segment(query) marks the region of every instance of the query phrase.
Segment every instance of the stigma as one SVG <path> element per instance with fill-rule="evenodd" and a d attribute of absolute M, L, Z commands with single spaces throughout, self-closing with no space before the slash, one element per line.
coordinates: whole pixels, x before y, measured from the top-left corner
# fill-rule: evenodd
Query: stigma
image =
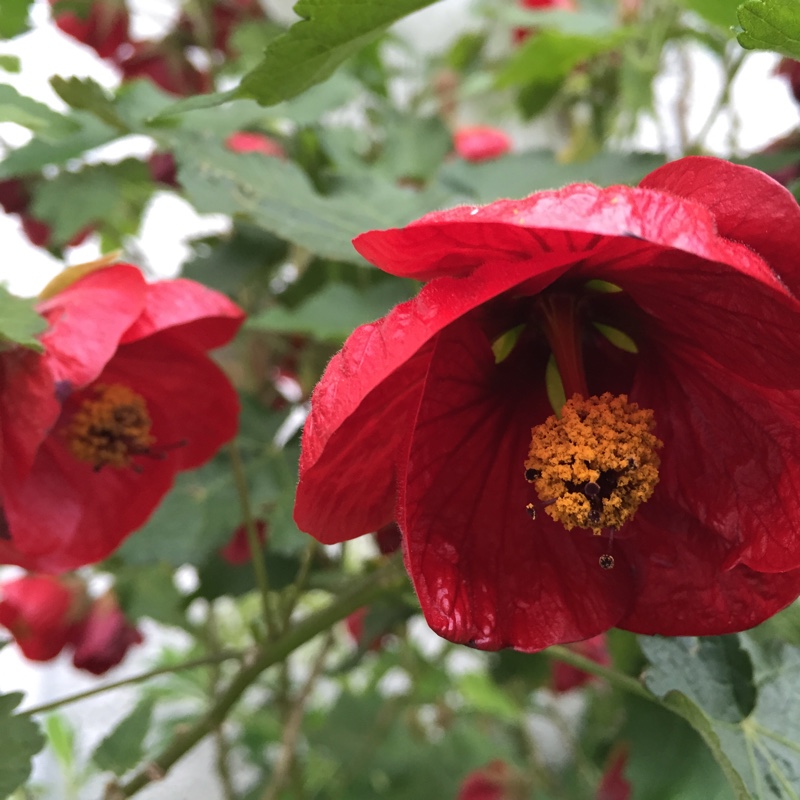
<path fill-rule="evenodd" d="M 78 460 L 92 464 L 97 472 L 107 466 L 118 468 L 134 467 L 133 456 L 149 454 L 155 439 L 151 433 L 152 423 L 144 398 L 124 385 L 118 384 L 98 384 L 90 388 L 90 392 L 80 403 L 66 427 L 65 433 L 68 449 Z"/>
<path fill-rule="evenodd" d="M 604 529 L 618 530 L 633 517 L 640 505 L 650 499 L 658 482 L 660 461 L 657 452 L 664 444 L 652 433 L 655 425 L 653 411 L 628 402 L 627 396 L 607 393 L 585 399 L 576 394 L 563 407 L 560 419 L 552 415 L 543 423 L 533 428 L 529 453 L 525 463 L 525 477 L 533 485 L 549 516 L 571 531 L 575 527 L 588 529 L 598 536 Z"/>

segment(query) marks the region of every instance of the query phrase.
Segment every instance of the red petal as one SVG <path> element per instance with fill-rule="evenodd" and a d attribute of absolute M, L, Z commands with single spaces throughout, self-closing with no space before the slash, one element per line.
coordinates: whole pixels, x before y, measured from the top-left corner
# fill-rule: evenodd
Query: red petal
<path fill-rule="evenodd" d="M 652 360 L 650 370 L 643 366 L 631 397 L 644 406 L 654 409 L 657 435 L 663 440 L 661 479 L 657 492 L 688 511 L 706 529 L 728 544 L 730 565 L 740 561 L 759 571 L 779 572 L 800 567 L 800 543 L 795 526 L 800 514 L 800 464 L 796 458 L 800 448 L 800 394 L 771 391 L 748 384 L 705 360 L 693 359 L 674 351 Z"/>
<path fill-rule="evenodd" d="M 96 378 L 114 354 L 121 337 L 142 312 L 145 300 L 145 283 L 142 274 L 136 267 L 120 264 L 98 270 L 75 282 L 49 300 L 41 304 L 38 309 L 49 320 L 51 327 L 41 338 L 47 352 L 48 363 L 56 381 L 67 381 L 74 387 L 83 387 Z"/>
<path fill-rule="evenodd" d="M 776 574 L 763 574 L 741 565 L 726 571 L 723 566 L 728 550 L 723 538 L 672 503 L 659 501 L 654 497 L 639 513 L 635 521 L 636 535 L 614 543 L 635 565 L 638 594 L 630 613 L 618 623 L 618 627 L 638 633 L 666 635 L 716 635 L 744 630 L 758 624 L 791 603 L 800 593 L 800 569 Z"/>
<path fill-rule="evenodd" d="M 583 531 L 567 532 L 542 511 L 533 522 L 525 511 L 526 504 L 536 498 L 523 475 L 532 424 L 550 414 L 543 387 L 544 364 L 503 364 L 504 369 L 497 368 L 489 342 L 479 328 L 465 319 L 438 336 L 416 421 L 405 475 L 401 475 L 398 519 L 406 544 L 406 562 L 429 625 L 444 638 L 489 650 L 508 646 L 530 652 L 558 643 L 588 638 L 610 628 L 624 615 L 631 601 L 633 579 L 622 557 L 613 571 L 603 571 L 597 563 L 607 544 Z"/>
<path fill-rule="evenodd" d="M 209 350 L 220 346 L 231 340 L 244 320 L 244 312 L 225 296 L 198 283 L 184 278 L 147 284 L 145 305 L 141 314 L 122 337 L 121 343 L 129 343 L 169 328 L 198 349 Z"/>
<path fill-rule="evenodd" d="M 466 274 L 489 259 L 532 259 L 543 253 L 588 249 L 587 242 L 597 243 L 597 235 L 633 237 L 727 263 L 739 264 L 741 248 L 717 236 L 715 222 L 707 208 L 668 194 L 622 186 L 603 189 L 587 184 L 574 184 L 560 190 L 541 192 L 520 200 L 499 200 L 485 206 L 463 206 L 428 214 L 404 228 L 367 232 L 355 238 L 353 243 L 358 252 L 385 271 L 403 277 L 427 280 L 444 275 Z M 770 279 L 769 272 L 761 265 L 766 280 Z"/>
<path fill-rule="evenodd" d="M 411 418 L 427 367 L 429 351 L 424 347 L 436 334 L 459 317 L 524 281 L 527 291 L 537 291 L 555 280 L 565 269 L 565 261 L 577 260 L 581 254 L 572 253 L 523 263 L 487 263 L 470 277 L 469 283 L 453 278 L 442 278 L 426 286 L 415 299 L 398 306 L 384 318 L 357 329 L 330 363 L 312 397 L 312 411 L 305 427 L 294 518 L 300 528 L 326 543 L 341 541 L 373 531 L 392 520 L 395 495 L 394 470 L 398 448 L 408 436 Z"/>
<path fill-rule="evenodd" d="M 764 258 L 795 294 L 800 296 L 800 267 L 796 256 L 797 232 L 800 228 L 800 207 L 792 194 L 771 177 L 755 169 L 714 158 L 697 156 L 684 158 L 666 165 L 654 171 L 641 182 L 641 186 L 668 192 L 701 204 L 710 210 L 714 217 L 721 235 L 747 245 Z"/>

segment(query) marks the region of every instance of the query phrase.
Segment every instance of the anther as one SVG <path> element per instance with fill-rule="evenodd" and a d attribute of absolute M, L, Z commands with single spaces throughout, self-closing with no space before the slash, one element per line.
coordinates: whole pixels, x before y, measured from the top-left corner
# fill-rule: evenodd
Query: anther
<path fill-rule="evenodd" d="M 569 530 L 575 527 L 590 529 L 598 536 L 604 529 L 617 530 L 633 517 L 638 507 L 650 498 L 658 481 L 659 458 L 656 451 L 663 445 L 653 433 L 654 419 L 652 410 L 639 408 L 635 403 L 629 403 L 626 396 L 606 394 L 585 399 L 576 395 L 564 405 L 560 419 L 553 415 L 532 430 L 532 439 L 525 467 L 525 476 L 536 475 L 532 480 L 539 498 L 550 500 L 545 512 Z"/>
<path fill-rule="evenodd" d="M 540 470 L 532 469 L 525 469 L 525 478 L 527 482 L 532 483 L 541 476 Z"/>
<path fill-rule="evenodd" d="M 533 503 L 528 503 L 526 506 L 526 510 L 530 517 L 534 520 L 536 519 L 536 509 Z"/>
<path fill-rule="evenodd" d="M 599 557 L 598 562 L 600 567 L 604 570 L 610 570 L 614 568 L 615 564 L 615 560 L 613 556 L 609 554 L 604 554 Z"/>

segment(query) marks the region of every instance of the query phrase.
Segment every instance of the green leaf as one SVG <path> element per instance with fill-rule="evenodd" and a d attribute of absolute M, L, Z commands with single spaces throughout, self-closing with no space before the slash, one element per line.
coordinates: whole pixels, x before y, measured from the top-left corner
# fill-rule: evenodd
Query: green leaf
<path fill-rule="evenodd" d="M 302 19 L 294 24 L 287 33 L 274 39 L 267 45 L 262 62 L 244 77 L 239 88 L 239 93 L 253 98 L 263 105 L 270 105 L 295 96 L 328 78 L 343 61 L 373 40 L 395 21 L 413 12 L 432 4 L 436 0 L 340 0 L 334 3 L 329 0 L 299 0 L 293 9 Z"/>
<path fill-rule="evenodd" d="M 4 342 L 21 345 L 40 352 L 44 349 L 35 336 L 46 329 L 48 323 L 34 310 L 35 300 L 19 298 L 10 293 L 0 284 L 0 350 Z"/>
<path fill-rule="evenodd" d="M 800 0 L 747 0 L 737 10 L 738 19 L 743 31 L 736 36 L 741 46 L 748 49 L 772 50 L 794 59 L 800 59 Z"/>
<path fill-rule="evenodd" d="M 46 105 L 20 94 L 15 88 L 7 84 L 0 84 L 0 122 L 14 122 L 33 131 L 42 137 L 50 139 L 58 139 L 70 132 L 75 130 L 76 125 L 63 116 Z"/>
<path fill-rule="evenodd" d="M 383 316 L 395 305 L 410 298 L 413 293 L 410 285 L 401 281 L 383 281 L 360 291 L 346 284 L 332 283 L 292 310 L 276 307 L 250 318 L 246 325 L 251 329 L 284 333 L 311 335 L 318 339 L 340 343 L 358 326 Z"/>
<path fill-rule="evenodd" d="M 14 37 L 26 31 L 29 27 L 28 18 L 29 10 L 33 0 L 0 0 L 0 38 L 7 39 Z"/>
<path fill-rule="evenodd" d="M 136 766 L 143 758 L 145 753 L 144 740 L 150 728 L 154 702 L 152 698 L 146 698 L 138 703 L 132 712 L 122 720 L 112 732 L 102 740 L 93 753 L 92 760 L 100 769 L 110 771 L 119 776 Z"/>
<path fill-rule="evenodd" d="M 45 721 L 44 727 L 48 743 L 52 748 L 64 772 L 71 772 L 75 765 L 75 730 L 69 720 L 62 714 L 50 714 Z"/>
<path fill-rule="evenodd" d="M 215 108 L 233 99 L 235 95 L 235 91 L 226 91 L 198 95 L 182 99 L 167 107 L 161 110 L 147 121 L 151 124 L 158 124 L 162 121 L 175 116 L 179 116 L 190 111 Z"/>
<path fill-rule="evenodd" d="M 6 54 L 0 54 L 0 69 L 10 73 L 19 73 L 21 66 L 19 57 L 17 56 Z"/>
<path fill-rule="evenodd" d="M 330 196 L 318 195 L 304 172 L 294 163 L 253 153 L 243 154 L 230 152 L 212 138 L 192 131 L 183 131 L 163 137 L 175 154 L 180 165 L 179 179 L 189 199 L 198 211 L 244 216 L 265 229 L 312 252 L 332 259 L 363 264 L 363 260 L 352 247 L 351 239 L 365 230 L 402 225 L 432 209 L 446 204 L 448 196 L 442 189 L 416 192 L 400 188 L 375 176 L 366 175 L 348 182 L 343 181 L 341 190 Z"/>
<path fill-rule="evenodd" d="M 18 706 L 23 697 L 22 693 L 0 694 L 0 724 L 2 731 L 2 747 L 0 747 L 0 797 L 7 797 L 20 786 L 27 781 L 31 773 L 31 759 L 45 746 L 45 739 L 36 723 L 29 718 L 12 714 L 13 710 Z"/>
<path fill-rule="evenodd" d="M 490 715 L 494 718 L 512 723 L 520 721 L 523 715 L 524 709 L 520 706 L 484 672 L 474 672 L 465 674 L 459 679 L 456 685 L 468 706 L 476 711 Z"/>
<path fill-rule="evenodd" d="M 693 11 L 721 29 L 727 32 L 736 24 L 736 9 L 738 4 L 737 0 L 680 0 L 681 4 L 689 10 Z"/>
<path fill-rule="evenodd" d="M 119 115 L 111 98 L 97 82 L 90 78 L 71 77 L 67 79 L 55 75 L 50 81 L 51 85 L 58 95 L 72 108 L 89 112 L 102 121 L 124 132 L 128 132 L 128 127 Z"/>
<path fill-rule="evenodd" d="M 800 649 L 778 643 L 760 644 L 747 634 L 736 636 L 705 638 L 680 638 L 640 637 L 639 641 L 645 655 L 652 665 L 645 674 L 646 685 L 671 709 L 687 720 L 704 738 L 733 788 L 736 798 L 756 797 L 760 800 L 795 800 L 800 793 L 800 694 L 796 691 L 800 676 Z"/>
<path fill-rule="evenodd" d="M 134 623 L 144 616 L 161 623 L 181 627 L 186 624 L 183 612 L 184 599 L 177 589 L 173 580 L 173 568 L 167 564 L 161 563 L 156 565 L 138 566 L 127 565 L 115 571 L 115 583 L 114 587 L 120 606 L 129 620 Z"/>

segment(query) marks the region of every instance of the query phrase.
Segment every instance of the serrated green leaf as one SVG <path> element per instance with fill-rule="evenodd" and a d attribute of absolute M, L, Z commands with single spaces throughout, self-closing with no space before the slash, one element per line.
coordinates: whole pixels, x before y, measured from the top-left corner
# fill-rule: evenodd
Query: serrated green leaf
<path fill-rule="evenodd" d="M 736 9 L 738 4 L 737 0 L 680 0 L 681 4 L 686 8 L 698 14 L 708 21 L 727 33 L 732 33 L 731 29 L 736 23 Z"/>
<path fill-rule="evenodd" d="M 395 305 L 410 298 L 412 291 L 409 285 L 401 281 L 384 281 L 360 292 L 348 285 L 334 283 L 328 285 L 308 300 L 291 310 L 276 307 L 250 318 L 247 325 L 250 329 L 309 335 L 315 338 L 340 343 L 358 326 L 383 316 Z"/>
<path fill-rule="evenodd" d="M 51 85 L 58 95 L 72 108 L 85 111 L 94 115 L 100 120 L 124 133 L 128 131 L 128 127 L 118 113 L 111 98 L 97 82 L 90 78 L 71 77 L 67 79 L 60 76 L 54 76 L 50 81 Z"/>
<path fill-rule="evenodd" d="M 363 260 L 351 246 L 351 239 L 365 230 L 402 225 L 430 210 L 447 204 L 448 195 L 443 188 L 417 192 L 406 190 L 376 176 L 365 175 L 351 181 L 342 181 L 341 189 L 333 196 L 318 195 L 304 172 L 294 163 L 253 153 L 243 154 L 229 152 L 215 139 L 196 132 L 182 131 L 163 137 L 179 162 L 179 180 L 197 211 L 241 215 L 263 228 L 314 253 L 331 259 L 363 264 Z"/>
<path fill-rule="evenodd" d="M 0 84 L 0 122 L 14 122 L 33 131 L 42 137 L 52 140 L 57 139 L 76 129 L 76 125 L 63 116 L 46 105 L 21 94 L 13 87 L 7 84 Z"/>
<path fill-rule="evenodd" d="M 119 776 L 136 766 L 144 757 L 144 739 L 150 728 L 154 703 L 153 699 L 147 698 L 138 703 L 131 713 L 124 718 L 111 733 L 102 740 L 93 753 L 92 760 L 100 769 L 110 771 Z"/>
<path fill-rule="evenodd" d="M 687 720 L 704 738 L 732 786 L 736 797 L 764 800 L 795 800 L 800 794 L 800 694 L 796 691 L 800 676 L 800 649 L 778 643 L 763 645 L 746 634 L 735 636 L 704 638 L 681 638 L 639 637 L 639 643 L 652 666 L 645 673 L 645 683 L 667 706 Z"/>
<path fill-rule="evenodd" d="M 209 93 L 190 97 L 182 99 L 163 109 L 146 121 L 155 125 L 168 118 L 181 115 L 191 111 L 215 108 L 235 98 L 235 91 L 230 91 Z"/>
<path fill-rule="evenodd" d="M 17 297 L 9 293 L 4 287 L 0 285 L 0 347 L 5 343 L 13 343 L 39 351 L 43 350 L 42 346 L 35 336 L 46 329 L 47 323 L 34 309 L 35 301 Z"/>
<path fill-rule="evenodd" d="M 22 693 L 0 694 L 0 727 L 3 743 L 0 749 L 0 797 L 7 797 L 20 786 L 27 781 L 31 773 L 31 759 L 45 746 L 45 739 L 36 723 L 29 718 L 11 714 L 24 697 Z"/>
<path fill-rule="evenodd" d="M 293 9 L 302 19 L 294 24 L 287 33 L 276 38 L 268 44 L 262 61 L 256 68 L 244 76 L 239 88 L 239 94 L 253 98 L 263 105 L 270 105 L 295 96 L 330 77 L 340 64 L 383 32 L 395 21 L 431 4 L 436 0 L 339 0 L 333 3 L 328 0 L 300 0 Z"/>
<path fill-rule="evenodd" d="M 29 27 L 28 20 L 29 10 L 33 0 L 0 0 L 0 38 L 7 39 L 14 37 L 26 31 Z"/>
<path fill-rule="evenodd" d="M 741 46 L 747 49 L 772 50 L 794 59 L 800 59 L 800 0 L 746 0 L 737 10 L 738 19 L 743 31 L 736 36 Z"/>

